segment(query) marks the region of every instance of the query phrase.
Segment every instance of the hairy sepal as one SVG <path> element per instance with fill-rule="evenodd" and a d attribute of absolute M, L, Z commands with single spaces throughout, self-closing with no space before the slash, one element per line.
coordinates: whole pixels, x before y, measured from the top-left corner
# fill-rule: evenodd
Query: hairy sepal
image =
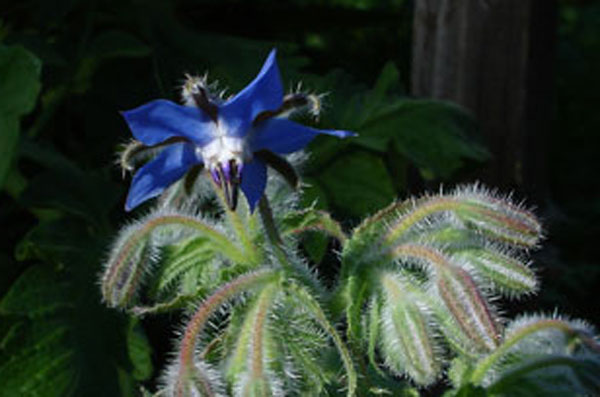
<path fill-rule="evenodd" d="M 280 383 L 276 377 L 272 375 L 270 369 L 269 348 L 273 343 L 268 327 L 270 313 L 277 292 L 276 285 L 270 284 L 263 289 L 259 295 L 254 306 L 249 312 L 242 328 L 243 332 L 240 339 L 235 354 L 236 358 L 231 367 L 228 376 L 235 379 L 234 389 L 234 395 L 245 396 L 257 396 L 281 394 L 276 392 L 281 390 Z"/>
<path fill-rule="evenodd" d="M 423 244 L 401 244 L 392 251 L 394 257 L 404 262 L 415 262 L 422 267 L 429 273 L 431 280 L 432 292 L 441 300 L 455 322 L 472 343 L 476 350 L 483 351 L 493 350 L 497 346 L 499 338 L 498 320 L 487 298 L 479 288 L 476 281 L 471 275 L 454 263 L 451 258 L 440 250 Z"/>
<path fill-rule="evenodd" d="M 410 238 L 414 231 L 428 224 L 445 218 L 457 228 L 470 228 L 480 233 L 487 238 L 523 248 L 535 247 L 542 236 L 541 225 L 532 213 L 521 206 L 515 204 L 507 197 L 500 197 L 495 193 L 476 185 L 471 185 L 464 187 L 460 187 L 448 194 L 441 194 L 433 196 L 428 196 L 408 202 L 403 206 L 397 205 L 397 215 L 394 221 L 388 221 L 389 229 L 385 239 L 389 244 L 396 244 Z"/>
<path fill-rule="evenodd" d="M 157 251 L 151 241 L 151 233 L 144 233 L 143 228 L 136 224 L 126 228 L 121 234 L 115 243 L 101 279 L 101 290 L 103 298 L 110 307 L 129 307 L 139 290 L 145 274 L 149 271 L 157 256 Z"/>
<path fill-rule="evenodd" d="M 440 364 L 436 351 L 439 350 L 436 344 L 429 314 L 423 305 L 408 292 L 407 283 L 416 284 L 415 280 L 408 279 L 399 274 L 385 273 L 381 277 L 381 283 L 384 294 L 381 312 L 381 339 L 380 348 L 385 359 L 386 365 L 396 374 L 406 374 L 416 383 L 423 386 L 429 385 L 435 381 L 440 373 Z"/>
<path fill-rule="evenodd" d="M 129 307 L 140 288 L 144 275 L 152 270 L 152 265 L 158 261 L 160 248 L 194 236 L 206 238 L 211 244 L 211 249 L 214 253 L 218 253 L 236 263 L 244 263 L 247 259 L 234 243 L 230 241 L 228 237 L 204 219 L 188 214 L 162 210 L 152 213 L 143 219 L 133 223 L 123 229 L 114 243 L 101 280 L 102 295 L 109 306 Z"/>
<path fill-rule="evenodd" d="M 513 298 L 534 293 L 538 290 L 539 285 L 536 275 L 527 262 L 521 259 L 516 255 L 511 255 L 489 245 L 487 247 L 477 248 L 472 248 L 459 251 L 453 254 L 453 261 L 472 274 L 476 274 L 482 279 L 489 283 L 491 288 L 500 292 L 506 297 Z"/>
<path fill-rule="evenodd" d="M 536 247 L 542 237 L 542 228 L 535 216 L 521 205 L 514 204 L 509 197 L 501 197 L 496 193 L 476 185 L 466 186 L 455 190 L 452 196 L 460 204 L 455 212 L 460 219 L 493 238 L 504 242 L 525 248 Z"/>
<path fill-rule="evenodd" d="M 179 344 L 175 366 L 177 369 L 175 376 L 169 378 L 168 386 L 178 390 L 186 385 L 189 375 L 192 371 L 197 354 L 198 346 L 198 340 L 212 315 L 227 302 L 233 298 L 249 290 L 274 283 L 278 280 L 279 273 L 272 270 L 263 270 L 244 274 L 223 285 L 219 288 L 202 302 L 187 323 Z"/>

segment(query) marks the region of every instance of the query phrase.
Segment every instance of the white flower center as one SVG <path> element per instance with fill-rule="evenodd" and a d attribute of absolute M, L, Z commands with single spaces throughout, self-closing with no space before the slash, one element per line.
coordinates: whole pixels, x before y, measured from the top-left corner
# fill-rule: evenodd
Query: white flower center
<path fill-rule="evenodd" d="M 199 147 L 196 149 L 199 153 L 208 169 L 215 169 L 219 164 L 224 165 L 233 160 L 238 164 L 246 163 L 251 160 L 252 156 L 246 143 L 245 139 L 221 135 L 219 134 L 208 144 L 203 147 Z"/>

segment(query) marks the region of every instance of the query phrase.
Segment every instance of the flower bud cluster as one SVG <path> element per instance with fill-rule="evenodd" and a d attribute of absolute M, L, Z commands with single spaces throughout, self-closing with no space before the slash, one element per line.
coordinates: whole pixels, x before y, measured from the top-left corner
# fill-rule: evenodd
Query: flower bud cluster
<path fill-rule="evenodd" d="M 457 188 L 452 192 L 394 204 L 369 218 L 357 227 L 344 246 L 341 290 L 345 297 L 349 339 L 362 334 L 359 318 L 368 299 L 379 308 L 379 314 L 367 316 L 366 327 L 379 336 L 379 342 L 375 342 L 385 365 L 395 373 L 406 374 L 418 385 L 429 385 L 442 374 L 443 347 L 472 358 L 494 351 L 502 343 L 503 323 L 494 304 L 495 297 L 500 294 L 514 298 L 534 292 L 537 288 L 537 279 L 525 259 L 525 249 L 535 247 L 541 237 L 541 227 L 531 212 L 478 186 Z"/>

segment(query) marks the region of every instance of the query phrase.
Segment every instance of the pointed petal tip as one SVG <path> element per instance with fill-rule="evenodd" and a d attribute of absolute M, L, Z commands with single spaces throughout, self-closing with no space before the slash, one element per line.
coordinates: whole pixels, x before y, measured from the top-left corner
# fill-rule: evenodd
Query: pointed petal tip
<path fill-rule="evenodd" d="M 352 131 L 340 130 L 335 130 L 333 134 L 331 134 L 342 138 L 346 138 L 357 137 L 360 135 L 357 133 Z"/>
<path fill-rule="evenodd" d="M 249 198 L 247 195 L 246 198 L 249 208 L 251 214 L 253 214 L 255 210 L 259 200 L 260 200 L 260 196 L 259 198 Z"/>
<path fill-rule="evenodd" d="M 256 208 L 257 202 L 252 203 L 248 202 L 249 206 L 250 214 L 254 214 L 254 212 Z"/>
<path fill-rule="evenodd" d="M 130 109 L 126 110 L 118 110 L 118 113 L 127 121 L 130 116 L 130 113 L 134 111 L 136 109 Z"/>
<path fill-rule="evenodd" d="M 234 96 L 226 101 L 219 109 L 220 115 L 220 119 L 227 120 L 229 128 L 228 131 L 228 136 L 243 137 L 251 130 L 252 123 L 259 114 L 266 111 L 273 111 L 280 108 L 283 102 L 284 91 L 276 58 L 276 50 L 272 49 L 255 78 L 244 88 Z"/>
<path fill-rule="evenodd" d="M 279 154 L 288 154 L 302 149 L 318 135 L 328 135 L 340 138 L 347 138 L 357 136 L 354 132 L 342 130 L 322 130 L 309 127 L 284 118 L 272 118 L 263 122 L 257 127 L 251 143 L 251 149 L 255 152 L 266 149 Z"/>
<path fill-rule="evenodd" d="M 124 205 L 124 209 L 126 212 L 130 212 L 140 204 L 140 203 L 135 203 L 131 194 L 128 194 Z"/>
<path fill-rule="evenodd" d="M 124 206 L 124 210 L 127 212 L 130 212 L 142 204 L 146 201 L 147 201 L 154 197 L 145 197 L 141 196 L 135 192 L 130 188 L 127 195 Z"/>

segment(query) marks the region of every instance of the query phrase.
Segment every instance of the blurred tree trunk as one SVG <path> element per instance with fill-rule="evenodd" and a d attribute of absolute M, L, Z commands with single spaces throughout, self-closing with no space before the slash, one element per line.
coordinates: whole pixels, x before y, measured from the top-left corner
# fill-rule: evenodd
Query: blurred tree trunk
<path fill-rule="evenodd" d="M 413 35 L 412 78 L 412 95 L 453 101 L 472 111 L 478 119 L 485 142 L 494 158 L 480 177 L 488 183 L 504 188 L 517 187 L 539 197 L 546 189 L 545 160 L 545 137 L 552 123 L 553 113 L 553 79 L 557 10 L 556 0 L 415 0 Z"/>

